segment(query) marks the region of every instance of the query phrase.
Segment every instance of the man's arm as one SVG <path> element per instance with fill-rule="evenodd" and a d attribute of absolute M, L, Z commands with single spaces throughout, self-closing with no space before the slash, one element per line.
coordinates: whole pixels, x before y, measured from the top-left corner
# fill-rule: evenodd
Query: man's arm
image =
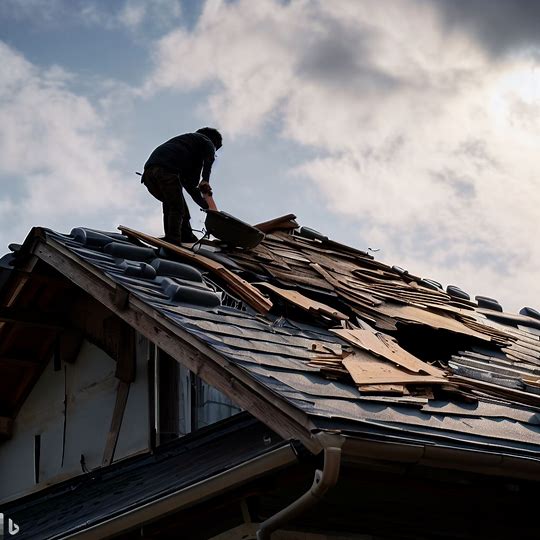
<path fill-rule="evenodd" d="M 215 157 L 215 146 L 206 137 L 202 137 L 205 141 L 202 149 L 203 163 L 200 182 L 197 186 L 198 179 L 193 178 L 193 183 L 189 182 L 186 182 L 185 189 L 190 195 L 194 202 L 204 209 L 208 209 L 208 204 L 207 202 L 201 193 L 212 195 L 212 191 L 209 183 L 212 167 Z"/>
<path fill-rule="evenodd" d="M 202 176 L 202 182 L 206 183 L 210 183 L 210 177 L 213 163 L 215 159 L 215 150 L 213 145 L 208 145 L 212 148 L 208 148 L 203 159 Z"/>
<path fill-rule="evenodd" d="M 213 144 L 208 144 L 204 152 L 202 172 L 201 177 L 201 181 L 198 186 L 199 196 L 202 192 L 203 195 L 212 195 L 212 190 L 210 184 L 210 177 L 213 163 L 215 159 L 215 149 Z M 203 208 L 208 208 L 208 204 L 205 198 L 202 197 L 206 206 L 203 206 Z"/>
<path fill-rule="evenodd" d="M 208 209 L 208 204 L 202 195 L 200 190 L 198 186 L 186 185 L 184 187 L 191 197 L 195 203 L 199 205 L 202 209 Z"/>

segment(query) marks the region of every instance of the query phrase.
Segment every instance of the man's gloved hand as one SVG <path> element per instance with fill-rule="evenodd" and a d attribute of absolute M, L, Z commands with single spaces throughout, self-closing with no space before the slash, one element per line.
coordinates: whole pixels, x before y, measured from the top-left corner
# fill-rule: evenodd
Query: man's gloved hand
<path fill-rule="evenodd" d="M 212 191 L 211 187 L 209 183 L 205 181 L 203 181 L 199 183 L 198 188 L 200 192 L 204 195 L 207 195 L 212 196 Z"/>

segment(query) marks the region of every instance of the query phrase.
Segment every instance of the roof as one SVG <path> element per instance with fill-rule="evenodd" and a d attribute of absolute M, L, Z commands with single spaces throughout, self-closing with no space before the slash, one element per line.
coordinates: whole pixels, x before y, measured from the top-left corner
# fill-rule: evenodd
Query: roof
<path fill-rule="evenodd" d="M 334 242 L 312 229 L 300 228 L 290 218 L 272 221 L 261 244 L 250 250 L 235 249 L 216 242 L 202 243 L 196 252 L 159 247 L 160 242 L 125 228 L 125 234 L 76 228 L 69 234 L 34 228 L 19 253 L 11 256 L 10 265 L 28 265 L 28 256 L 33 255 L 97 298 L 150 338 L 160 339 L 169 352 L 284 437 L 297 437 L 313 450 L 318 448 L 311 435 L 320 430 L 338 430 L 355 439 L 414 445 L 432 448 L 458 449 L 513 458 L 536 464 L 540 456 L 540 315 L 530 307 L 517 314 L 505 313 L 496 301 L 478 296 L 474 302 L 458 287 L 443 288 L 439 283 L 381 263 L 365 252 Z M 188 348 L 180 349 L 163 335 L 179 337 Z M 160 334 L 153 334 L 157 322 L 161 325 Z M 32 299 L 20 297 L 22 307 Z M 13 299 L 14 283 L 7 286 Z"/>
<path fill-rule="evenodd" d="M 151 454 L 125 459 L 110 467 L 90 472 L 2 506 L 1 510 L 21 526 L 25 539 L 63 538 L 144 506 L 159 505 L 181 493 L 183 489 L 194 484 L 221 478 L 221 490 L 224 485 L 230 488 L 241 479 L 230 474 L 226 482 L 223 476 L 248 461 L 274 456 L 274 467 L 281 467 L 287 462 L 295 462 L 295 455 L 290 446 L 262 424 L 244 414 L 240 414 L 212 426 L 207 427 L 160 447 Z M 288 451 L 290 457 L 275 459 L 277 455 Z M 180 499 L 176 499 L 175 510 L 181 509 Z M 219 492 L 219 488 L 215 486 L 211 492 Z M 270 460 L 266 459 L 268 473 Z M 227 452 L 223 452 L 223 445 L 227 446 Z"/>

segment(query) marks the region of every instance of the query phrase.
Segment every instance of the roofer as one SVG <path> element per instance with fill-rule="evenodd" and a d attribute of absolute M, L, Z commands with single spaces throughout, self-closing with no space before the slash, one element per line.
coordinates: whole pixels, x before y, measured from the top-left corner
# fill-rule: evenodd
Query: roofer
<path fill-rule="evenodd" d="M 193 200 L 203 209 L 207 209 L 208 205 L 203 195 L 212 195 L 212 191 L 209 183 L 212 165 L 215 158 L 215 153 L 222 145 L 222 136 L 215 128 L 205 127 L 194 132 L 177 136 L 160 145 L 153 151 L 145 164 L 141 182 L 145 184 L 149 192 L 157 199 L 163 203 L 163 217 L 165 240 L 175 244 L 196 242 L 198 240 L 191 229 L 189 209 L 184 198 L 182 188 L 188 192 Z"/>

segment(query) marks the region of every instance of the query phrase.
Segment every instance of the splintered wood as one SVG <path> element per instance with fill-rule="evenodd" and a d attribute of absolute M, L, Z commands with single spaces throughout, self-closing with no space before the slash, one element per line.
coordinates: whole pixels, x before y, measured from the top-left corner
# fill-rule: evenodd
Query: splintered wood
<path fill-rule="evenodd" d="M 420 360 L 402 348 L 393 340 L 388 336 L 381 333 L 362 329 L 338 329 L 332 331 L 353 345 L 370 352 L 414 373 L 423 373 L 436 376 L 440 376 L 442 371 Z"/>
<path fill-rule="evenodd" d="M 165 245 L 170 250 L 221 277 L 235 293 L 261 313 L 266 313 L 273 305 L 263 292 L 276 301 L 275 311 L 292 306 L 290 312 L 307 324 L 321 325 L 333 331 L 346 345 L 338 349 L 314 344 L 309 364 L 318 368 L 325 377 L 352 383 L 364 394 L 389 394 L 392 400 L 411 399 L 410 395 L 424 399 L 433 395 L 432 390 L 456 393 L 466 400 L 485 395 L 502 401 L 540 405 L 540 376 L 532 370 L 540 367 L 540 325 L 537 334 L 521 331 L 519 324 L 530 324 L 531 318 L 481 309 L 473 302 L 449 295 L 435 282 L 412 275 L 400 268 L 388 266 L 365 253 L 330 240 L 313 230 L 293 232 L 297 225 L 293 215 L 286 215 L 256 226 L 267 234 L 263 242 L 248 252 L 233 248 L 226 249 L 223 254 L 249 274 L 256 275 L 257 283 L 248 283 L 219 264 L 172 245 Z M 500 379 L 491 359 L 502 355 L 515 379 Z M 457 350 L 472 350 L 479 347 L 485 350 L 476 356 L 474 367 L 465 359 L 448 361 Z M 402 346 L 412 338 L 418 341 L 417 354 L 437 362 L 441 369 L 412 354 Z M 165 246 L 162 241 L 122 227 L 123 232 L 157 246 Z M 409 340 L 400 342 L 404 335 Z"/>
<path fill-rule="evenodd" d="M 351 350 L 338 353 L 319 344 L 314 343 L 311 348 L 318 355 L 311 359 L 309 365 L 319 368 L 329 379 L 343 379 L 352 378 L 360 393 L 368 394 L 431 395 L 431 385 L 440 385 L 449 383 L 443 371 L 427 364 L 420 369 L 416 365 L 417 371 L 411 371 L 388 359 L 388 357 L 395 358 L 395 354 L 389 347 L 385 356 L 376 354 L 370 350 L 352 346 Z M 409 357 L 406 363 L 411 364 Z M 385 352 L 381 347 L 379 352 Z M 416 361 L 423 364 L 421 360 Z"/>
<path fill-rule="evenodd" d="M 335 329 L 334 332 L 351 345 L 351 351 L 343 351 L 339 354 L 319 344 L 313 344 L 312 350 L 319 354 L 311 360 L 310 365 L 317 367 L 330 378 L 336 379 L 346 377 L 351 377 L 359 391 L 366 394 L 396 394 L 401 395 L 416 394 L 431 395 L 431 385 L 441 385 L 449 382 L 443 371 L 415 357 L 403 349 L 388 336 L 365 329 Z"/>
<path fill-rule="evenodd" d="M 319 314 L 338 321 L 345 320 L 349 320 L 348 316 L 335 309 L 331 308 L 325 304 L 318 302 L 307 297 L 296 291 L 280 288 L 269 283 L 263 283 L 255 283 L 256 286 L 267 289 L 271 291 L 281 298 L 294 305 L 308 312 Z"/>

